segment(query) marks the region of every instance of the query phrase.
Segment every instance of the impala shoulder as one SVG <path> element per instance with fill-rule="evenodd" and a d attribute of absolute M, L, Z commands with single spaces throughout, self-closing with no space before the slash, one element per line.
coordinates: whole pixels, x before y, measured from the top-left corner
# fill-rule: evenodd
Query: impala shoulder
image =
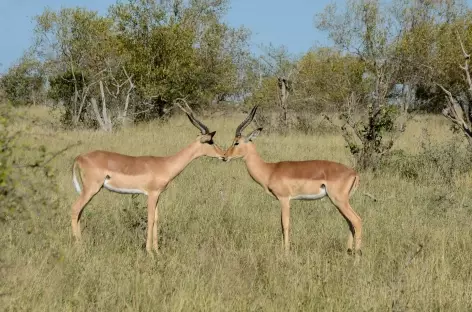
<path fill-rule="evenodd" d="M 270 174 L 269 176 L 271 179 L 277 177 L 281 175 L 284 175 L 289 167 L 285 161 L 281 161 L 283 162 L 269 163 L 267 163 L 267 167 L 268 166 L 270 170 Z"/>

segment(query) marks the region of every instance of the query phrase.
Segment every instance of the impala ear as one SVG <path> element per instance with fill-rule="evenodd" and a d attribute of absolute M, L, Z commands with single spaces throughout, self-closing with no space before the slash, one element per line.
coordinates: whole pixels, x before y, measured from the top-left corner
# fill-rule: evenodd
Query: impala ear
<path fill-rule="evenodd" d="M 208 143 L 212 144 L 213 142 L 213 138 L 216 133 L 216 131 L 212 131 L 214 132 L 211 132 L 207 134 L 201 136 L 200 141 L 202 143 Z"/>
<path fill-rule="evenodd" d="M 258 136 L 261 132 L 263 128 L 261 128 L 263 127 L 259 128 L 253 131 L 246 137 L 245 141 L 246 143 L 251 141 Z"/>

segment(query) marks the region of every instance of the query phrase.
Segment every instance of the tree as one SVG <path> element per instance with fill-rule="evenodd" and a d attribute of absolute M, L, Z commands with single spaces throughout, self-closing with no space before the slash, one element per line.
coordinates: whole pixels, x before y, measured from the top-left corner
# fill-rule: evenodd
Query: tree
<path fill-rule="evenodd" d="M 454 33 L 465 24 L 470 22 L 470 12 L 461 0 L 426 1 L 422 0 L 411 1 L 397 0 L 390 10 L 398 29 L 399 38 L 394 44 L 399 61 L 399 82 L 405 87 L 409 87 L 409 93 L 413 95 L 409 97 L 410 101 L 405 100 L 403 109 L 408 110 L 412 104 L 417 108 L 438 112 L 442 109 L 442 92 L 435 83 L 440 80 L 452 88 L 458 82 L 462 82 L 461 72 L 457 70 L 458 55 L 455 42 Z"/>
<path fill-rule="evenodd" d="M 251 106 L 256 104 L 269 107 L 278 113 L 277 128 L 278 132 L 286 132 L 290 127 L 288 115 L 289 107 L 291 108 L 291 104 L 293 96 L 293 80 L 297 73 L 297 63 L 295 59 L 289 52 L 285 46 L 274 47 L 273 45 L 262 47 L 264 53 L 258 59 L 254 59 L 252 64 L 253 84 L 250 96 L 246 99 L 246 103 Z M 267 119 L 263 123 L 267 123 Z"/>
<path fill-rule="evenodd" d="M 98 15 L 98 13 L 79 8 L 64 8 L 57 12 L 47 10 L 36 18 L 37 22 L 36 30 L 37 40 L 36 52 L 43 58 L 51 86 L 48 96 L 63 103 L 65 108 L 64 123 L 76 126 L 83 121 L 92 126 L 98 124 L 104 130 L 111 130 L 111 122 L 106 114 L 109 109 L 114 116 L 127 114 L 121 111 L 123 98 L 128 98 L 128 94 L 122 94 L 122 81 L 133 84 L 125 75 L 126 70 L 122 68 L 125 61 L 120 53 L 120 43 L 111 30 L 112 20 Z M 96 106 L 97 98 L 101 99 L 103 116 L 97 113 Z M 106 101 L 105 89 L 109 96 L 114 96 L 115 101 Z M 112 86 L 116 87 L 113 93 L 109 90 Z M 128 110 L 127 104 L 123 109 Z"/>
<path fill-rule="evenodd" d="M 385 133 L 394 130 L 395 108 L 388 104 L 388 95 L 398 82 L 399 66 L 393 43 L 398 39 L 398 32 L 392 29 L 390 17 L 382 10 L 378 1 L 350 0 L 346 2 L 346 10 L 339 16 L 335 4 L 326 7 L 324 13 L 317 16 L 317 27 L 321 30 L 328 31 L 329 37 L 339 49 L 345 53 L 357 57 L 361 62 L 364 69 L 363 82 L 366 86 L 365 93 L 359 94 L 359 90 L 352 90 L 346 99 L 347 109 L 344 115 L 345 124 L 341 128 L 351 152 L 356 158 L 357 167 L 361 169 L 376 168 L 380 163 L 382 156 L 390 150 L 393 145 L 394 139 L 393 135 L 389 140 L 384 138 Z M 349 108 L 358 102 L 364 107 L 362 120 L 354 121 Z"/>
<path fill-rule="evenodd" d="M 127 65 L 131 74 L 135 77 L 136 91 L 142 98 L 144 103 L 142 110 L 147 112 L 148 117 L 164 115 L 176 98 L 186 97 L 191 103 L 206 103 L 217 102 L 241 92 L 245 78 L 244 71 L 246 66 L 247 44 L 248 32 L 244 29 L 232 29 L 221 21 L 222 16 L 226 11 L 227 1 L 215 1 L 203 0 L 186 2 L 182 1 L 164 1 L 164 6 L 157 5 L 153 0 L 134 0 L 127 3 L 121 3 L 110 7 L 110 15 L 115 20 L 119 39 L 123 44 L 125 52 L 129 54 Z"/>

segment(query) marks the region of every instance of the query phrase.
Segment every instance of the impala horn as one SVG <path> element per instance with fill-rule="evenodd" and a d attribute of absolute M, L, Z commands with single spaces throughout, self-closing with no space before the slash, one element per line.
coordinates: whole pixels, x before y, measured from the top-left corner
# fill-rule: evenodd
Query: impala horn
<path fill-rule="evenodd" d="M 202 135 L 208 134 L 210 132 L 207 126 L 206 126 L 195 117 L 192 110 L 189 106 L 185 100 L 186 99 L 179 98 L 174 102 L 180 109 L 186 113 L 191 123 L 200 130 Z M 185 108 L 180 104 L 177 101 L 183 102 L 185 104 L 186 108 Z"/>
<path fill-rule="evenodd" d="M 247 117 L 243 120 L 243 122 L 237 127 L 235 136 L 238 137 L 242 136 L 241 135 L 241 132 L 251 123 L 254 118 L 256 112 L 258 107 L 258 105 L 255 105 L 251 110 Z"/>

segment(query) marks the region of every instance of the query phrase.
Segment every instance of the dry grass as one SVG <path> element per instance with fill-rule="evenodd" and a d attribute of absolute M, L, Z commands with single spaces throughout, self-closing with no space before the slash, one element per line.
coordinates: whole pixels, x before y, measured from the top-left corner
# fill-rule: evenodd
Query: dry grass
<path fill-rule="evenodd" d="M 397 174 L 361 175 L 361 187 L 351 203 L 364 220 L 363 257 L 356 268 L 344 249 L 349 228 L 329 200 L 292 203 L 292 251 L 287 259 L 282 252 L 278 202 L 266 194 L 248 175 L 242 161 L 223 162 L 202 158 L 195 161 L 172 183 L 160 199 L 160 256 L 149 257 L 144 250 L 146 211 L 144 198 L 101 191 L 86 208 L 83 215 L 83 245 L 73 245 L 70 232 L 70 207 L 77 196 L 72 186 L 70 170 L 73 158 L 80 153 L 95 149 L 104 149 L 134 155 L 152 154 L 163 155 L 174 153 L 193 140 L 197 132 L 185 118 L 176 118 L 168 124 L 151 123 L 111 134 L 89 131 L 60 132 L 55 129 L 53 117 L 43 109 L 36 109 L 33 113 L 48 125 L 36 124 L 28 131 L 53 134 L 29 142 L 46 144 L 50 150 L 58 150 L 80 139 L 84 144 L 69 150 L 54 160 L 59 191 L 51 196 L 60 198 L 60 207 L 31 207 L 31 217 L 22 224 L 3 224 L 0 230 L 1 255 L 0 306 L 5 311 L 250 311 L 321 311 L 389 311 L 470 311 L 472 307 L 472 272 L 469 258 L 472 253 L 471 202 L 472 178 L 470 174 L 457 175 L 454 185 L 432 182 L 425 176 L 413 181 L 404 180 Z M 288 136 L 263 135 L 257 139 L 258 151 L 268 161 L 291 159 L 327 159 L 352 164 L 341 135 L 312 136 L 292 134 Z M 422 127 L 427 127 L 437 143 L 448 139 L 448 125 L 436 117 L 420 117 L 396 145 L 410 154 L 419 153 Z M 214 139 L 222 145 L 229 144 L 240 116 L 203 120 L 218 133 Z M 376 202 L 362 195 L 363 190 L 373 194 L 380 200 Z M 419 245 L 424 247 L 415 255 Z"/>

